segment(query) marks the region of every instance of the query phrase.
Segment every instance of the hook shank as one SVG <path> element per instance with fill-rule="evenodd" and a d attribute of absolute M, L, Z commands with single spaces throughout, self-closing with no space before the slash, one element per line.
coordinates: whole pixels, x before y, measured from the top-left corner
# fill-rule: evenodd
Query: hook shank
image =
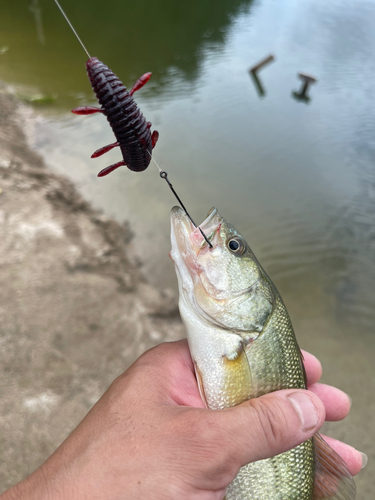
<path fill-rule="evenodd" d="M 200 227 L 196 225 L 196 224 L 186 209 L 183 203 L 178 195 L 174 189 L 172 183 L 169 181 L 167 172 L 165 171 L 160 171 L 160 178 L 165 179 L 174 195 L 183 209 L 195 228 L 198 228 L 205 240 L 212 249 L 212 245 Z"/>

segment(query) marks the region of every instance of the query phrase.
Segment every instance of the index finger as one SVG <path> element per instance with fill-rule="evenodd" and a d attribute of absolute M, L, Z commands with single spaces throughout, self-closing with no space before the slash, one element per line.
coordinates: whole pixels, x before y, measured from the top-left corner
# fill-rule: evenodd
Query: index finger
<path fill-rule="evenodd" d="M 320 380 L 322 373 L 322 367 L 320 361 L 313 355 L 307 352 L 308 351 L 301 350 L 303 357 L 303 361 L 305 368 L 307 379 L 308 385 L 312 385 Z"/>

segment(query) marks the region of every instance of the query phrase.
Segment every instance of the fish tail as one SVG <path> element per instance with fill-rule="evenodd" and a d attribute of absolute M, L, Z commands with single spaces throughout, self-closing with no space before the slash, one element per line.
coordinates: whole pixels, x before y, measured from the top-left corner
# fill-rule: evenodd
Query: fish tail
<path fill-rule="evenodd" d="M 333 500 L 354 500 L 356 497 L 356 487 L 353 479 L 345 463 L 341 458 L 323 439 L 320 434 L 316 434 L 313 439 L 315 451 L 315 470 L 314 487 L 312 500 L 322 500 L 326 499 Z"/>

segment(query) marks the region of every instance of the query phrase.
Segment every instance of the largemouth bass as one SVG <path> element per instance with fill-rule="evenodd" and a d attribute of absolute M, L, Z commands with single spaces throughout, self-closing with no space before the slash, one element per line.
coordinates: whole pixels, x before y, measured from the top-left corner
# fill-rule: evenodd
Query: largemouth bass
<path fill-rule="evenodd" d="M 276 288 L 259 263 L 241 234 L 213 208 L 200 226 L 212 245 L 211 249 L 200 232 L 178 206 L 171 210 L 171 256 L 175 264 L 179 287 L 179 309 L 187 330 L 189 346 L 194 363 L 201 396 L 207 407 L 216 410 L 237 405 L 247 400 L 276 390 L 296 388 L 305 389 L 306 383 L 302 357 L 287 310 Z M 353 500 L 356 494 L 354 482 L 343 460 L 317 435 L 295 448 L 272 458 L 251 463 L 241 468 L 235 479 L 227 489 L 225 500 Z"/>

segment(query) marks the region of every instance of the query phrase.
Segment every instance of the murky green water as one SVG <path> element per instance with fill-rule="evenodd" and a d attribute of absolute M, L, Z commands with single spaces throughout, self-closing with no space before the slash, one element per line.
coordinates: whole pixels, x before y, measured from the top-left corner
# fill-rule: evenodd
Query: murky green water
<path fill-rule="evenodd" d="M 339 1 L 311 0 L 235 1 L 231 0 L 177 2 L 170 0 L 147 1 L 79 2 L 67 0 L 62 3 L 90 53 L 105 62 L 129 87 L 144 72 L 153 71 L 152 80 L 135 96 L 143 112 L 161 134 L 154 154 L 196 220 L 201 221 L 212 205 L 241 230 L 282 293 L 290 311 L 302 345 L 315 351 L 326 362 L 328 379 L 350 392 L 354 400 L 353 417 L 334 429 L 375 459 L 374 450 L 369 447 L 369 434 L 374 437 L 373 412 L 367 401 L 372 390 L 374 339 L 375 228 L 374 223 L 375 197 L 375 87 L 375 0 Z M 68 113 L 76 105 L 94 103 L 84 66 L 86 57 L 52 0 L 29 3 L 12 0 L 2 0 L 0 23 L 0 47 L 10 47 L 0 55 L 0 78 L 18 86 L 20 93 L 56 95 L 55 105 L 41 110 L 44 118 L 36 123 L 32 141 L 51 166 L 71 177 L 85 196 L 106 213 L 120 220 L 129 220 L 136 235 L 134 244 L 145 263 L 144 270 L 158 286 L 176 286 L 173 267 L 167 256 L 169 248 L 169 210 L 175 201 L 152 164 L 146 172 L 137 175 L 124 168 L 100 180 L 95 177 L 100 169 L 121 159 L 118 150 L 93 161 L 89 157 L 96 148 L 114 141 L 104 116 L 77 117 Z M 248 68 L 272 52 L 277 60 L 259 73 L 266 94 L 260 98 L 248 73 Z M 296 100 L 291 95 L 302 86 L 296 75 L 301 71 L 313 74 L 319 81 L 309 90 L 310 103 Z M 359 478 L 362 496 L 373 490 L 368 473 Z"/>

